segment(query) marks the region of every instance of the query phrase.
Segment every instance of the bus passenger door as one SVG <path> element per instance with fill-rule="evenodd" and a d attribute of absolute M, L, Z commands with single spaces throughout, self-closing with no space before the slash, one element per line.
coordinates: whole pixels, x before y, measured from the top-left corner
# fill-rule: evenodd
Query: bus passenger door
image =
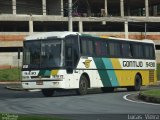
<path fill-rule="evenodd" d="M 73 56 L 74 58 L 73 53 L 73 47 L 71 46 L 65 46 L 65 62 L 67 74 L 72 74 L 73 72 Z"/>

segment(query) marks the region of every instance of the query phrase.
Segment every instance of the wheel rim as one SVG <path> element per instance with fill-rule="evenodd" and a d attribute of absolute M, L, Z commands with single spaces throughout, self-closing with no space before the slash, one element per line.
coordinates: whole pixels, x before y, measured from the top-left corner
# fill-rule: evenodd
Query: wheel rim
<path fill-rule="evenodd" d="M 80 84 L 80 89 L 84 92 L 85 92 L 87 88 L 87 84 L 85 80 L 83 79 Z"/>
<path fill-rule="evenodd" d="M 138 75 L 136 78 L 135 88 L 136 90 L 140 90 L 141 84 L 141 79 Z"/>

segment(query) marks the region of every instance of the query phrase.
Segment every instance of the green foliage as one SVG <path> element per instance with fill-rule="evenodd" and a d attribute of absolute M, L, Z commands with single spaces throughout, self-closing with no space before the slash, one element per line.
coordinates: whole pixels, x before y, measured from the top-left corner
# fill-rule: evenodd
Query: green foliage
<path fill-rule="evenodd" d="M 0 120 L 68 120 L 66 119 L 60 118 L 51 116 L 47 116 L 37 115 L 21 115 L 11 114 L 5 113 L 1 113 L 0 116 Z"/>
<path fill-rule="evenodd" d="M 156 97 L 160 98 L 160 89 L 153 89 L 155 90 L 150 90 L 141 92 L 143 95 L 152 97 Z"/>
<path fill-rule="evenodd" d="M 20 115 L 22 116 L 19 116 L 18 120 L 66 120 L 64 119 L 63 119 L 55 117 L 51 117 L 39 116 L 33 116 L 27 115 L 29 116 L 25 115 Z"/>
<path fill-rule="evenodd" d="M 1 69 L 0 72 L 0 81 L 17 81 L 21 79 L 21 70 L 17 68 L 12 68 L 8 69 Z"/>

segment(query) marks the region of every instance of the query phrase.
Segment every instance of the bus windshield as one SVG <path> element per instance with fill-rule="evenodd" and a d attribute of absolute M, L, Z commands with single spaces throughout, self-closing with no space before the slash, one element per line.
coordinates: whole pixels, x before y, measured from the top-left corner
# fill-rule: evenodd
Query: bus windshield
<path fill-rule="evenodd" d="M 49 68 L 58 67 L 62 67 L 63 64 L 61 59 L 61 52 L 62 40 L 60 39 L 53 39 L 51 40 L 44 40 L 26 41 L 24 44 L 24 53 L 23 64 L 29 68 Z"/>

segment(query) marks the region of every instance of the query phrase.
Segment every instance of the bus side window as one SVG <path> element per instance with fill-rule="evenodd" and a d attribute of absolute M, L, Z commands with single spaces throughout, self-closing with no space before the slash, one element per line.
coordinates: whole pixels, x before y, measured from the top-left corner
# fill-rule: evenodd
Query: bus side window
<path fill-rule="evenodd" d="M 108 45 L 107 47 L 107 42 L 101 41 L 95 41 L 95 48 L 96 56 L 100 57 L 104 57 L 102 56 L 107 57 L 108 47 L 107 49 Z"/>
<path fill-rule="evenodd" d="M 81 51 L 82 55 L 85 55 L 83 56 L 87 55 L 87 41 L 85 40 L 81 40 L 81 49 L 82 47 Z"/>
<path fill-rule="evenodd" d="M 122 46 L 122 53 L 124 58 L 129 58 L 133 57 L 133 52 L 131 44 L 125 43 L 123 43 Z"/>
<path fill-rule="evenodd" d="M 93 56 L 94 54 L 93 50 L 94 52 L 93 47 L 93 41 L 89 40 L 88 43 L 88 52 L 89 56 Z"/>
<path fill-rule="evenodd" d="M 155 59 L 155 53 L 154 46 L 152 44 L 150 47 L 150 57 L 151 59 Z"/>
<path fill-rule="evenodd" d="M 144 46 L 145 59 L 155 59 L 155 57 L 153 45 L 148 45 Z"/>
<path fill-rule="evenodd" d="M 121 49 L 121 45 L 120 42 L 116 42 L 112 41 L 113 42 L 109 42 L 109 51 L 110 57 L 115 57 L 113 58 L 122 57 Z"/>
<path fill-rule="evenodd" d="M 81 40 L 81 52 L 83 56 L 93 56 L 94 55 L 94 51 L 93 47 L 94 41 L 92 40 L 90 40 L 89 36 L 88 38 L 86 37 L 82 37 Z"/>
<path fill-rule="evenodd" d="M 144 58 L 144 54 L 143 47 L 141 44 L 133 44 L 133 54 L 134 58 L 139 59 L 141 58 L 142 60 Z"/>

